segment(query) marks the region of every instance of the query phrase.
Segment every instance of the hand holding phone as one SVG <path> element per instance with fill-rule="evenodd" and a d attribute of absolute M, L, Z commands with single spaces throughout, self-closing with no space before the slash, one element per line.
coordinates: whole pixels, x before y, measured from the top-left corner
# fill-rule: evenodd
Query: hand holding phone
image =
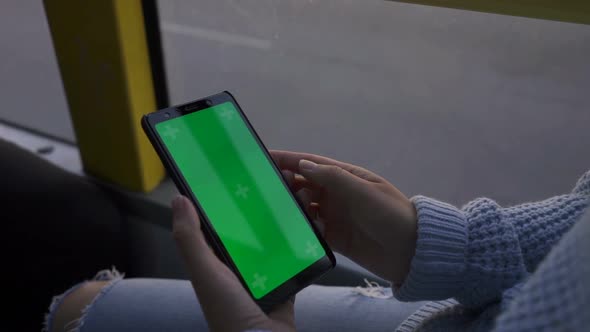
<path fill-rule="evenodd" d="M 236 101 L 227 91 L 209 97 L 149 114 L 142 119 L 142 126 L 179 190 L 184 195 L 193 203 L 200 218 L 204 235 L 216 254 L 236 276 L 253 299 L 265 310 L 283 302 L 334 267 L 335 257 L 291 192 L 277 167 Z"/>
<path fill-rule="evenodd" d="M 417 237 L 417 214 L 413 203 L 393 185 L 385 179 L 361 167 L 313 154 L 284 151 L 270 151 L 280 170 L 287 170 L 300 175 L 294 183 L 295 188 L 306 188 L 307 198 L 302 198 L 311 214 L 317 217 L 316 221 L 322 225 L 324 237 L 332 248 L 384 279 L 400 285 L 405 279 L 415 252 Z"/>
<path fill-rule="evenodd" d="M 200 221 L 192 203 L 183 196 L 177 196 L 172 203 L 173 213 L 173 234 L 186 265 L 194 288 L 211 331 L 235 331 L 258 330 L 281 331 L 295 331 L 293 301 L 289 300 L 276 306 L 267 316 L 252 299 L 233 272 L 216 257 L 214 253 L 208 245 L 200 228 Z"/>

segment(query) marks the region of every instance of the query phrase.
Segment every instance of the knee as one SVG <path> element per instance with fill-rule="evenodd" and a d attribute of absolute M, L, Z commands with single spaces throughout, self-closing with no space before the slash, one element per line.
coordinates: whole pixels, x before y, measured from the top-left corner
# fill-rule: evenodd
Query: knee
<path fill-rule="evenodd" d="M 108 281 L 91 281 L 85 283 L 66 296 L 54 311 L 51 326 L 47 326 L 48 331 L 55 332 L 69 331 L 74 329 L 82 315 L 84 310 L 94 299 L 98 295 L 102 288 L 108 284 Z"/>

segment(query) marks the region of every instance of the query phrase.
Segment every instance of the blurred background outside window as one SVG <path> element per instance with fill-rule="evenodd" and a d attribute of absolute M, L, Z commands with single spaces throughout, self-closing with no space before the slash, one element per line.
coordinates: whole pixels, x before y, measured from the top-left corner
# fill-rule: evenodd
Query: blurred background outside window
<path fill-rule="evenodd" d="M 538 199 L 569 190 L 574 180 L 590 167 L 590 95 L 590 26 L 381 1 L 300 1 L 162 0 L 158 2 L 170 104 L 179 104 L 227 89 L 234 93 L 268 148 L 299 150 L 322 154 L 366 167 L 386 177 L 408 195 L 423 193 L 459 205 L 476 196 L 490 196 L 506 204 Z M 33 130 L 70 142 L 75 141 L 42 3 L 34 0 L 5 0 L 0 11 L 0 121 Z"/>

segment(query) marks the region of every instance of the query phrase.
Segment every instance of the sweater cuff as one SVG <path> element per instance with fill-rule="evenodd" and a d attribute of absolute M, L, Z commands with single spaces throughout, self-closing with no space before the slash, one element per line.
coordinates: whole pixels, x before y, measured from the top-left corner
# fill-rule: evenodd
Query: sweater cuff
<path fill-rule="evenodd" d="M 436 300 L 448 299 L 459 293 L 464 284 L 464 274 L 466 270 L 467 228 L 465 217 L 462 211 L 448 204 L 422 196 L 416 196 L 411 199 L 416 209 L 418 218 L 418 235 L 415 254 L 412 260 L 410 270 L 403 284 L 398 288 L 394 287 L 393 291 L 396 298 L 401 301 Z"/>

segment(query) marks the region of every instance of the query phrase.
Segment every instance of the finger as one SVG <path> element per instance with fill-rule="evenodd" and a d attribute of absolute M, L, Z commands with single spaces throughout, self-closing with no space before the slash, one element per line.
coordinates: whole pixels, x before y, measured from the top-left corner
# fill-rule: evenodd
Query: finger
<path fill-rule="evenodd" d="M 313 219 L 317 219 L 319 217 L 319 213 L 320 207 L 318 203 L 312 202 L 309 207 L 308 210 Z"/>
<path fill-rule="evenodd" d="M 292 191 L 293 189 L 293 187 L 295 183 L 295 175 L 292 171 L 286 170 L 281 170 L 281 172 L 287 184 Z"/>
<path fill-rule="evenodd" d="M 295 194 L 298 199 L 303 207 L 306 209 L 309 207 L 312 202 L 311 199 L 311 195 L 310 190 L 304 188 L 300 190 Z"/>
<path fill-rule="evenodd" d="M 309 160 L 318 163 L 328 165 L 337 165 L 344 169 L 351 169 L 357 167 L 353 165 L 342 162 L 329 158 L 313 154 L 296 152 L 277 150 L 270 150 L 271 155 L 279 167 L 281 169 L 285 169 L 290 170 L 297 173 L 300 159 L 304 159 Z"/>
<path fill-rule="evenodd" d="M 284 178 L 292 192 L 297 192 L 303 188 L 313 189 L 311 190 L 319 189 L 319 187 L 310 182 L 301 175 L 300 174 L 296 174 L 291 171 L 287 170 L 280 170 Z"/>
<path fill-rule="evenodd" d="M 308 189 L 304 188 L 296 194 L 299 199 L 301 203 L 305 208 L 305 210 L 310 219 L 314 224 L 322 236 L 324 236 L 324 231 L 325 229 L 324 224 L 318 221 L 319 213 L 319 204 L 315 203 L 311 201 L 311 196 Z"/>
<path fill-rule="evenodd" d="M 294 174 L 293 183 L 293 188 L 298 190 L 295 191 L 298 191 L 303 188 L 305 188 L 311 190 L 312 192 L 317 191 L 322 188 L 307 180 L 306 178 L 299 174 Z"/>
<path fill-rule="evenodd" d="M 368 181 L 356 176 L 336 165 L 329 165 L 317 164 L 309 160 L 301 159 L 299 166 L 299 172 L 309 181 L 323 188 L 332 195 L 344 195 L 355 192 L 364 185 L 368 183 Z"/>
<path fill-rule="evenodd" d="M 306 200 L 306 206 L 305 204 L 307 214 L 309 215 L 312 220 L 316 218 L 317 218 L 319 210 L 319 204 L 317 203 L 318 199 L 317 200 L 318 195 L 314 192 L 309 190 L 305 188 L 301 190 L 305 192 Z"/>
<path fill-rule="evenodd" d="M 183 196 L 177 196 L 172 203 L 173 209 L 173 233 L 175 240 L 184 260 L 187 265 L 188 271 L 192 276 L 191 280 L 195 282 L 199 288 L 209 288 L 218 289 L 226 285 L 219 282 L 219 274 L 223 274 L 228 269 L 217 257 L 208 245 L 200 228 L 200 220 L 193 205 L 188 199 Z"/>
<path fill-rule="evenodd" d="M 184 258 L 192 261 L 196 259 L 200 261 L 213 254 L 206 242 L 200 228 L 200 220 L 190 201 L 184 197 L 179 195 L 172 201 L 173 223 L 173 236 Z"/>
<path fill-rule="evenodd" d="M 299 174 L 295 174 L 295 178 L 294 179 L 295 183 L 294 187 L 301 189 L 308 189 L 311 196 L 311 202 L 315 202 L 315 203 L 319 202 L 321 198 L 322 188 L 322 187 L 306 179 L 306 178 Z"/>
<path fill-rule="evenodd" d="M 316 195 L 310 189 L 304 188 L 299 191 L 295 194 L 305 209 L 306 212 L 312 220 L 316 218 L 318 212 L 319 204 L 313 200 Z"/>
<path fill-rule="evenodd" d="M 204 313 L 213 330 L 227 330 L 231 321 L 238 322 L 249 317 L 263 314 L 259 307 L 255 304 L 232 271 L 219 260 L 208 246 L 201 231 L 198 215 L 192 203 L 186 197 L 179 196 L 173 200 L 173 234 L 189 273 L 194 288 Z M 232 319 L 219 319 L 229 315 Z"/>
<path fill-rule="evenodd" d="M 280 169 L 286 169 L 299 174 L 299 162 L 303 159 L 311 161 L 317 164 L 328 165 L 335 165 L 355 175 L 372 182 L 382 182 L 384 179 L 373 173 L 361 167 L 329 158 L 312 154 L 296 152 L 276 150 L 271 150 L 270 153 Z"/>

